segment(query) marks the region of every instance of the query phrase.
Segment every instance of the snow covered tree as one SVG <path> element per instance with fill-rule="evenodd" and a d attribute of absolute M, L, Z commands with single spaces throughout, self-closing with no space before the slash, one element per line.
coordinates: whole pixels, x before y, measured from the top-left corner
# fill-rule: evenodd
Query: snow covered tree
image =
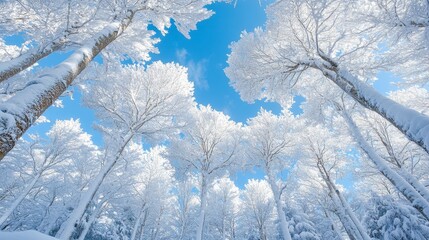
<path fill-rule="evenodd" d="M 180 168 L 186 171 L 194 171 L 199 174 L 200 178 L 199 188 L 200 196 L 200 213 L 197 223 L 197 228 L 196 239 L 202 239 L 207 205 L 207 195 L 209 187 L 215 178 L 221 176 L 238 164 L 238 146 L 241 136 L 241 125 L 234 122 L 226 115 L 220 112 L 214 110 L 209 106 L 200 106 L 192 110 L 186 128 L 184 128 L 180 136 L 172 142 L 170 152 L 172 159 L 177 160 Z"/>
<path fill-rule="evenodd" d="M 284 205 L 281 201 L 283 192 L 285 188 L 282 183 L 280 176 L 283 172 L 289 169 L 292 164 L 293 147 L 294 143 L 292 142 L 294 132 L 299 131 L 300 125 L 297 119 L 294 118 L 291 113 L 285 111 L 281 116 L 277 116 L 262 109 L 257 116 L 248 120 L 247 138 L 248 144 L 246 149 L 247 157 L 252 161 L 252 165 L 260 166 L 265 172 L 267 176 L 267 180 L 273 193 L 282 233 L 284 239 L 291 239 L 287 222 L 283 211 Z"/>
<path fill-rule="evenodd" d="M 404 80 L 401 85 L 427 85 L 428 81 L 429 59 L 429 14 L 429 3 L 426 1 L 412 0 L 378 0 L 374 1 L 360 1 L 359 4 L 363 9 L 361 12 L 362 20 L 366 21 L 371 30 L 371 35 L 380 35 L 387 51 L 382 51 L 383 57 L 389 59 L 389 66 L 386 66 L 386 70 L 392 71 Z"/>
<path fill-rule="evenodd" d="M 314 223 L 311 222 L 305 214 L 289 208 L 290 209 L 287 209 L 285 213 L 287 218 L 289 222 L 291 238 L 294 240 L 319 240 L 321 239 L 314 226 Z"/>
<path fill-rule="evenodd" d="M 304 142 L 305 150 L 305 154 L 304 158 L 309 158 L 302 161 L 311 161 L 307 163 L 310 167 L 315 167 L 319 173 L 318 174 L 323 181 L 325 186 L 329 191 L 329 195 L 336 213 L 340 219 L 350 238 L 357 239 L 364 239 L 369 240 L 370 238 L 367 234 L 362 224 L 359 220 L 336 183 L 335 178 L 339 168 L 344 167 L 345 163 L 341 159 L 346 157 L 344 152 L 344 148 L 347 147 L 347 137 L 342 137 L 343 140 L 340 144 L 327 129 L 320 126 L 307 127 L 307 136 Z"/>
<path fill-rule="evenodd" d="M 429 152 L 429 117 L 402 105 L 382 95 L 365 82 L 374 78 L 376 73 L 384 67 L 383 58 L 377 57 L 377 47 L 380 42 L 378 38 L 365 33 L 369 26 L 364 21 L 360 21 L 359 6 L 352 1 L 328 0 L 321 1 L 305 0 L 295 0 L 291 1 L 278 1 L 267 8 L 268 19 L 265 29 L 258 28 L 252 33 L 243 33 L 240 40 L 230 46 L 232 51 L 228 60 L 229 66 L 225 71 L 233 87 L 238 90 L 242 99 L 249 101 L 265 98 L 281 102 L 290 97 L 290 93 L 299 94 L 300 88 L 308 79 L 317 78 L 323 76 L 328 79 L 361 105 L 379 114 L 391 123 L 410 139 Z"/>
<path fill-rule="evenodd" d="M 365 129 L 367 141 L 371 144 L 378 154 L 383 159 L 408 182 L 421 193 L 424 198 L 429 201 L 429 194 L 422 183 L 427 180 L 426 172 L 428 168 L 429 155 L 414 143 L 406 139 L 402 138 L 401 134 L 386 121 L 375 114 L 367 113 L 361 116 L 354 116 L 361 129 Z M 405 89 L 389 93 L 389 96 L 399 102 L 422 113 L 429 113 L 428 108 L 423 104 L 419 104 L 420 100 L 429 99 L 429 94 L 427 90 L 417 87 Z"/>
<path fill-rule="evenodd" d="M 195 29 L 198 22 L 211 16 L 212 12 L 203 7 L 213 2 L 209 0 L 202 0 L 196 1 L 192 0 L 131 1 L 105 2 L 100 0 L 100 6 L 95 2 L 85 3 L 97 7 L 105 7 L 100 13 L 102 17 L 108 17 L 97 22 L 95 17 L 87 16 L 76 16 L 79 20 L 92 19 L 99 25 L 88 28 L 98 30 L 87 37 L 78 34 L 77 39 L 83 39 L 78 42 L 78 46 L 68 58 L 51 69 L 47 70 L 27 83 L 22 90 L 18 91 L 5 101 L 0 104 L 1 111 L 0 118 L 0 158 L 4 157 L 6 153 L 12 149 L 16 142 L 43 112 L 72 84 L 74 80 L 104 48 L 117 58 L 122 59 L 127 56 L 136 61 L 148 60 L 148 53 L 154 50 L 155 41 L 151 38 L 154 32 L 148 31 L 147 26 L 151 23 L 164 34 L 173 20 L 180 32 L 189 37 L 189 31 Z M 50 17 L 49 12 L 63 11 L 65 9 L 57 6 L 66 3 L 67 9 L 80 8 L 79 4 L 74 1 L 58 1 L 47 5 L 53 9 L 47 9 L 47 13 L 41 13 L 45 17 Z M 73 20 L 69 12 L 57 14 L 63 26 L 53 29 L 62 33 L 68 29 L 67 20 Z M 7 1 L 1 9 L 5 10 L 12 1 Z M 98 11 L 89 11 L 89 14 L 96 14 Z M 69 2 L 77 4 L 68 7 Z M 35 3 L 45 3 L 45 1 L 36 1 Z M 33 62 L 23 65 L 32 66 Z M 18 21 L 22 16 L 13 19 Z M 22 70 L 25 66 L 18 66 Z M 52 47 L 47 47 L 47 52 Z M 37 56 L 33 61 L 38 61 Z M 39 25 L 38 29 L 43 28 Z"/>
<path fill-rule="evenodd" d="M 377 168 L 404 197 L 427 219 L 429 219 L 429 203 L 426 198 L 427 194 L 426 195 L 427 190 L 426 187 L 421 184 L 413 178 L 408 178 L 403 176 L 399 173 L 390 167 L 386 161 L 380 157 L 380 156 L 372 146 L 367 142 L 356 124 L 351 117 L 347 111 L 339 106 L 339 109 L 348 127 L 351 134 L 359 146 L 368 157 L 374 164 Z"/>
<path fill-rule="evenodd" d="M 132 209 L 135 214 L 135 218 L 130 238 L 131 240 L 140 239 L 167 239 L 173 237 L 171 229 L 173 212 L 176 199 L 173 194 L 174 180 L 174 170 L 167 159 L 161 156 L 166 150 L 162 147 L 154 147 L 142 155 L 140 161 L 135 161 L 134 167 L 138 172 L 134 186 L 135 191 L 130 195 L 134 198 L 137 198 L 137 207 Z"/>
<path fill-rule="evenodd" d="M 276 218 L 275 203 L 273 194 L 269 184 L 266 180 L 260 180 L 250 179 L 242 192 L 242 199 L 240 231 L 243 239 L 258 239 L 263 240 L 272 239 L 275 234 L 275 220 Z"/>
<path fill-rule="evenodd" d="M 240 202 L 239 195 L 240 197 L 240 191 L 230 179 L 229 179 L 228 175 L 214 180 L 212 186 L 208 192 L 207 203 L 209 207 L 206 214 L 207 230 L 208 239 L 235 239 L 237 220 Z"/>
<path fill-rule="evenodd" d="M 198 214 L 199 200 L 196 191 L 194 191 L 198 185 L 198 181 L 197 176 L 193 174 L 187 173 L 185 177 L 181 180 L 176 183 L 176 191 L 177 203 L 175 213 L 175 222 L 173 225 L 177 228 L 176 238 L 181 240 L 186 239 L 191 239 L 194 235 L 195 237 L 196 221 L 193 220 L 197 218 Z"/>
<path fill-rule="evenodd" d="M 77 45 L 86 37 L 91 35 L 96 28 L 95 22 L 103 20 L 106 21 L 111 17 L 108 13 L 102 19 L 99 11 L 103 11 L 101 5 L 104 1 L 83 2 L 74 0 L 70 1 L 66 0 L 51 2 L 42 1 L 38 0 L 34 1 L 17 1 L 7 0 L 0 3 L 0 15 L 3 19 L 0 23 L 0 29 L 3 30 L 0 37 L 21 33 L 24 39 L 24 43 L 19 54 L 7 59 L 0 59 L 0 82 L 4 81 L 31 66 L 41 59 L 56 51 L 64 49 L 73 45 Z"/>
<path fill-rule="evenodd" d="M 98 153 L 97 147 L 91 142 L 91 136 L 82 130 L 79 120 L 71 120 L 57 121 L 47 133 L 48 139 L 42 139 L 39 137 L 35 136 L 29 141 L 22 140 L 16 149 L 5 160 L 5 164 L 16 161 L 23 158 L 28 162 L 26 169 L 14 169 L 24 171 L 28 176 L 23 184 L 24 186 L 9 207 L 5 208 L 0 218 L 0 225 L 4 225 L 7 220 L 24 199 L 28 196 L 35 186 L 40 182 L 42 178 L 58 177 L 58 174 L 62 174 L 61 168 L 67 168 L 73 171 L 73 165 L 77 165 L 78 161 L 84 159 L 89 163 L 97 157 Z M 47 189 L 49 186 L 45 186 Z"/>
<path fill-rule="evenodd" d="M 174 134 L 176 129 L 181 125 L 180 116 L 186 113 L 194 105 L 193 98 L 193 84 L 188 81 L 186 69 L 175 64 L 163 64 L 159 62 L 155 62 L 146 68 L 140 65 L 122 66 L 118 64 L 111 66 L 112 70 L 105 74 L 95 74 L 94 78 L 85 85 L 88 92 L 84 99 L 85 103 L 96 111 L 96 115 L 100 122 L 99 128 L 106 135 L 106 152 L 102 168 L 81 198 L 78 205 L 74 210 L 68 221 L 63 224 L 57 236 L 64 239 L 70 238 L 83 215 L 106 177 L 116 165 L 131 142 L 141 143 L 143 137 L 145 141 L 156 140 L 163 140 L 169 135 Z"/>
<path fill-rule="evenodd" d="M 429 239 L 429 227 L 426 220 L 421 218 L 418 212 L 412 207 L 406 204 L 394 200 L 388 196 L 373 196 L 367 204 L 367 210 L 364 219 L 365 224 L 372 238 L 379 239 Z"/>

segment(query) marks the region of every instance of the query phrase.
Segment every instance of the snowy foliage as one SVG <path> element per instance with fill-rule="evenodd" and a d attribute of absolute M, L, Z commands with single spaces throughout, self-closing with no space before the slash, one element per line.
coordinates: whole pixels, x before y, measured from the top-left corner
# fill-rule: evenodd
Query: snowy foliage
<path fill-rule="evenodd" d="M 304 213 L 300 213 L 295 210 L 289 209 L 286 211 L 286 215 L 289 222 L 289 227 L 292 239 L 295 240 L 320 240 L 321 238 L 317 232 L 313 224 Z"/>
<path fill-rule="evenodd" d="M 187 71 L 185 68 L 173 63 L 164 64 L 160 62 L 155 62 L 146 67 L 139 65 L 124 66 L 117 64 L 113 64 L 109 66 L 109 71 L 106 72 L 102 65 L 95 67 L 94 71 L 88 73 L 88 81 L 81 86 L 85 92 L 84 100 L 87 106 L 95 110 L 101 125 L 100 128 L 107 134 L 118 135 L 118 129 L 123 137 L 130 135 L 144 137 L 146 141 L 153 140 L 160 140 L 165 139 L 166 135 L 174 133 L 174 128 L 183 125 L 183 117 L 193 106 L 193 85 L 188 79 Z"/>
<path fill-rule="evenodd" d="M 370 200 L 367 206 L 368 208 L 365 216 L 364 221 L 372 238 L 379 239 L 427 239 L 429 236 L 429 227 L 426 221 L 421 218 L 414 208 L 408 205 L 398 201 L 395 201 L 390 197 L 373 196 Z"/>

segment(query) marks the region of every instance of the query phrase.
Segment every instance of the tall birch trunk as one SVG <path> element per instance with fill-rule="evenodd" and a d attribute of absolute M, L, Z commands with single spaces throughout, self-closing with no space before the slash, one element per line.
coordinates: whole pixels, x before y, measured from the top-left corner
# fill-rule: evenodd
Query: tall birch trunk
<path fill-rule="evenodd" d="M 337 216 L 342 224 L 350 240 L 359 240 L 359 235 L 357 235 L 357 231 L 354 225 L 353 223 L 352 225 L 351 219 L 347 216 L 346 215 L 344 210 L 339 204 L 335 194 L 330 189 L 330 193 L 329 195 L 333 203 L 335 211 L 334 212 Z"/>
<path fill-rule="evenodd" d="M 341 232 L 336 225 L 329 212 L 324 208 L 323 207 L 323 212 L 324 210 L 325 215 L 329 220 L 331 223 L 332 230 L 334 231 L 337 236 L 338 236 L 339 240 L 343 240 L 343 238 Z"/>
<path fill-rule="evenodd" d="M 139 229 L 142 213 L 140 213 L 133 227 L 133 230 L 131 235 L 130 240 L 135 240 Z"/>
<path fill-rule="evenodd" d="M 405 170 L 401 168 L 399 169 L 398 170 L 398 174 L 402 176 L 420 195 L 429 203 L 429 190 L 417 179 L 412 175 Z"/>

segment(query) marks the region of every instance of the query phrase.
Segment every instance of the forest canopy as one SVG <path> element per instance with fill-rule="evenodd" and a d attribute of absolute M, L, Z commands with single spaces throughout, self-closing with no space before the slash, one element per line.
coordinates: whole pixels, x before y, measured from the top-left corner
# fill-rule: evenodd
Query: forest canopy
<path fill-rule="evenodd" d="M 56 0 L 3 0 L 0 6 L 0 239 L 106 239 L 247 239 L 317 240 L 322 239 L 429 239 L 429 0 L 294 0 L 258 1 L 188 0 Z M 232 117 L 237 111 L 244 113 L 242 121 Z M 53 109 L 62 109 L 63 114 L 48 114 Z M 227 104 L 218 104 L 220 98 Z"/>

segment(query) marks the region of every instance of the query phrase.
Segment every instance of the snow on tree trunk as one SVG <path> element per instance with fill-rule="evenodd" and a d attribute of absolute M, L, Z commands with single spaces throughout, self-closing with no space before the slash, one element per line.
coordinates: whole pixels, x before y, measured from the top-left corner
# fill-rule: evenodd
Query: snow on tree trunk
<path fill-rule="evenodd" d="M 348 215 L 353 223 L 356 227 L 362 239 L 367 240 L 371 240 L 371 239 L 365 230 L 361 223 L 357 218 L 347 201 L 345 200 L 343 196 L 335 186 L 332 182 L 333 187 L 336 194 L 340 200 L 341 203 L 344 208 L 345 211 Z"/>
<path fill-rule="evenodd" d="M 411 140 L 423 148 L 427 152 L 429 153 L 429 117 L 412 109 L 406 107 L 384 96 L 371 87 L 359 80 L 349 72 L 347 70 L 339 68 L 337 63 L 328 59 L 330 61 L 322 62 L 316 60 L 303 64 L 319 70 L 324 74 L 324 76 L 331 80 L 350 96 L 363 106 L 379 114 L 391 123 Z"/>
<path fill-rule="evenodd" d="M 401 168 L 401 169 L 398 170 L 398 174 L 402 176 L 420 195 L 429 203 L 429 192 L 427 188 L 417 179 L 412 175 L 406 171 L 407 170 Z"/>
<path fill-rule="evenodd" d="M 84 240 L 90 229 L 92 225 L 99 216 L 102 210 L 105 206 L 107 202 L 107 199 L 104 199 L 104 200 L 97 204 L 95 211 L 90 215 L 88 220 L 85 223 L 83 227 L 83 229 L 78 239 L 79 240 Z"/>
<path fill-rule="evenodd" d="M 343 240 L 343 238 L 341 232 L 336 225 L 333 220 L 331 216 L 330 212 L 326 211 L 326 209 L 323 209 L 323 210 L 325 214 L 325 215 L 329 220 L 331 224 L 332 229 L 335 233 L 339 239 L 339 240 Z"/>
<path fill-rule="evenodd" d="M 41 172 L 38 172 L 34 177 L 32 181 L 28 184 L 18 197 L 0 218 L 0 226 L 1 226 L 5 223 L 8 218 L 14 211 L 18 206 L 25 198 L 33 188 L 34 186 L 41 176 Z"/>
<path fill-rule="evenodd" d="M 31 50 L 9 61 L 0 63 L 0 83 L 10 78 L 24 70 L 33 65 L 41 59 L 56 51 L 60 49 L 64 46 L 64 42 L 60 41 L 58 42 L 53 42 L 49 45 L 37 50 Z"/>
<path fill-rule="evenodd" d="M 98 212 L 97 214 L 93 213 L 89 218 L 87 222 L 85 223 L 82 231 L 78 239 L 79 240 L 84 240 L 91 227 L 93 223 L 97 218 L 98 216 Z"/>
<path fill-rule="evenodd" d="M 272 175 L 268 173 L 268 181 L 269 183 L 275 199 L 276 208 L 280 222 L 280 225 L 283 237 L 286 240 L 291 240 L 291 236 L 289 231 L 288 222 L 287 222 L 285 213 L 282 206 L 281 199 L 281 195 L 279 191 L 278 187 L 275 182 Z"/>
<path fill-rule="evenodd" d="M 78 203 L 78 205 L 73 211 L 67 221 L 62 224 L 60 229 L 55 236 L 61 239 L 67 240 L 71 239 L 73 233 L 78 226 L 84 214 L 94 197 L 97 191 L 103 182 L 106 177 L 110 172 L 113 168 L 121 156 L 126 147 L 131 140 L 134 134 L 130 134 L 125 140 L 121 147 L 117 152 L 114 158 L 113 158 L 104 165 L 98 174 L 93 180 L 90 184 L 87 191 L 82 195 Z"/>
<path fill-rule="evenodd" d="M 364 240 L 372 240 L 366 232 L 360 221 L 359 221 L 346 200 L 340 192 L 333 181 L 332 180 L 328 171 L 325 167 L 323 163 L 323 159 L 318 158 L 318 162 L 317 164 L 320 172 L 332 195 L 334 192 L 336 196 L 337 196 L 342 209 L 347 215 L 349 219 L 350 219 L 360 238 Z"/>
<path fill-rule="evenodd" d="M 140 213 L 134 225 L 133 230 L 131 235 L 130 240 L 135 240 L 137 235 L 138 231 L 140 225 L 141 217 L 142 214 Z"/>
<path fill-rule="evenodd" d="M 207 198 L 207 184 L 206 173 L 203 172 L 202 175 L 201 189 L 200 198 L 201 204 L 200 208 L 200 212 L 199 216 L 197 220 L 197 225 L 198 223 L 196 234 L 196 240 L 201 240 L 203 237 L 203 231 L 205 219 L 205 214 Z"/>
<path fill-rule="evenodd" d="M 363 137 L 358 128 L 354 122 L 348 114 L 344 111 L 342 111 L 342 116 L 346 121 L 350 131 L 353 136 L 362 149 L 368 156 L 370 160 L 374 163 L 377 168 L 396 188 L 400 192 L 409 200 L 413 207 L 417 209 L 428 221 L 429 219 L 429 204 L 405 179 L 387 165 L 384 161 L 366 141 Z"/>
<path fill-rule="evenodd" d="M 345 230 L 350 239 L 363 240 L 370 240 L 369 236 L 367 235 L 362 226 L 355 216 L 351 209 L 347 209 L 348 205 L 347 203 L 332 181 L 330 177 L 329 173 L 326 169 L 323 164 L 323 159 L 318 159 L 318 169 L 322 177 L 329 190 L 329 196 L 333 203 L 336 213 L 344 227 Z M 365 234 L 367 237 L 369 238 L 365 238 Z"/>
<path fill-rule="evenodd" d="M 329 191 L 329 196 L 331 199 L 334 206 L 334 212 L 338 217 L 344 228 L 348 236 L 351 240 L 360 240 L 359 235 L 357 232 L 356 226 L 354 225 L 352 221 L 346 214 L 344 207 L 339 203 L 336 195 L 334 191 L 330 185 L 328 185 Z"/>
<path fill-rule="evenodd" d="M 134 13 L 129 11 L 129 15 L 120 22 L 114 22 L 108 25 L 95 36 L 89 40 L 78 49 L 68 58 L 54 68 L 27 84 L 26 88 L 2 104 L 0 106 L 0 160 L 14 147 L 17 141 L 25 132 L 62 93 L 70 86 L 73 81 L 88 65 L 95 57 L 99 53 L 119 36 L 126 28 L 131 23 Z"/>

